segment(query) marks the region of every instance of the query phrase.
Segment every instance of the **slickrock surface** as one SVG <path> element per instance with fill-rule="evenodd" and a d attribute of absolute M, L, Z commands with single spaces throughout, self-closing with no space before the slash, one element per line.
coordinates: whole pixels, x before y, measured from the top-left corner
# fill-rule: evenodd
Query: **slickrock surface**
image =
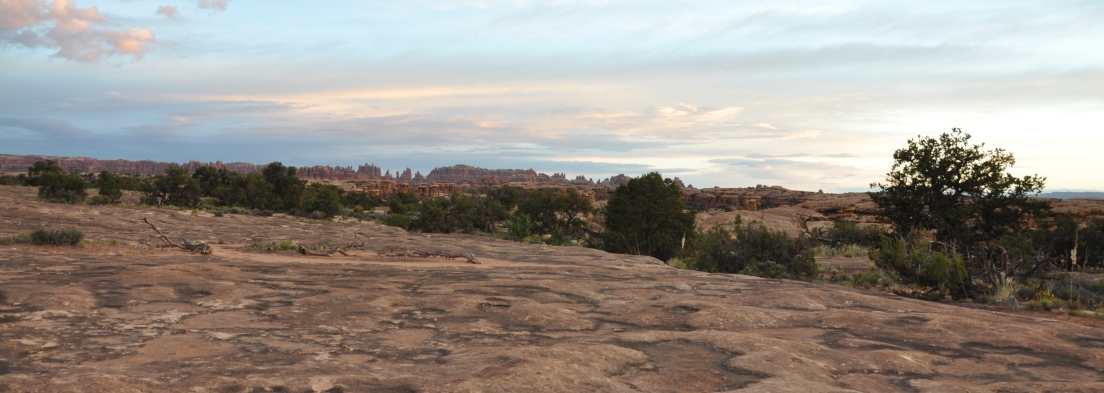
<path fill-rule="evenodd" d="M 202 217 L 166 210 L 46 204 L 32 200 L 34 189 L 0 186 L 0 237 L 39 228 L 79 228 L 95 241 L 119 240 L 120 246 L 63 247 L 1 246 L 0 254 L 0 392 L 502 392 L 537 391 L 566 392 L 846 392 L 1077 392 L 1104 391 L 1104 330 L 1096 326 L 1048 318 L 1048 314 L 1016 315 L 913 300 L 836 286 L 676 270 L 650 258 L 615 255 L 577 247 L 539 247 L 470 236 L 412 234 L 370 223 L 335 224 L 293 218 L 244 216 Z M 425 249 L 474 252 L 483 263 L 477 266 L 460 260 L 391 258 L 364 251 L 337 258 L 304 257 L 293 253 L 252 253 L 239 244 L 290 239 L 305 243 L 348 243 L 356 232 L 371 250 Z M 214 256 L 189 255 L 177 250 L 150 251 L 137 245 L 150 235 L 140 218 L 148 217 L 172 237 L 235 243 L 215 246 Z"/>

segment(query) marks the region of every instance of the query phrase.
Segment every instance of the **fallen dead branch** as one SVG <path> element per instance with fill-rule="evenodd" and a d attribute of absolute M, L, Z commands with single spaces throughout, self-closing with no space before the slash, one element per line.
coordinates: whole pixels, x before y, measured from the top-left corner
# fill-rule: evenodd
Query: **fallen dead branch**
<path fill-rule="evenodd" d="M 197 252 L 203 255 L 208 255 L 212 253 L 213 249 L 205 243 L 199 242 L 191 242 L 185 238 L 179 243 L 174 242 L 168 238 L 153 224 L 149 221 L 147 217 L 143 217 L 142 221 L 148 224 L 157 234 L 159 239 L 164 243 L 158 247 L 165 248 L 170 248 L 174 247 L 193 252 Z"/>
<path fill-rule="evenodd" d="M 473 253 L 467 252 L 430 251 L 418 250 L 402 250 L 398 252 L 391 248 L 388 252 L 380 252 L 376 254 L 383 257 L 420 258 L 427 258 L 434 257 L 448 259 L 464 258 L 470 263 L 477 264 L 481 264 Z"/>
<path fill-rule="evenodd" d="M 333 253 L 338 253 L 344 256 L 348 256 L 348 250 L 364 250 L 365 242 L 359 242 L 356 234 L 354 234 L 354 241 L 344 246 L 339 246 L 317 250 L 310 250 L 300 245 L 298 248 L 299 253 L 308 256 L 314 256 L 333 257 Z"/>

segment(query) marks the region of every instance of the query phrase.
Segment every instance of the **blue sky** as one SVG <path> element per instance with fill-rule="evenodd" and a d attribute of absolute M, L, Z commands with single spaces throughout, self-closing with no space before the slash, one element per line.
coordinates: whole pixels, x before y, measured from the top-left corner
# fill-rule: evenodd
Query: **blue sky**
<path fill-rule="evenodd" d="M 537 1 L 483 1 L 309 2 L 286 0 L 110 1 L 0 0 L 0 153 L 167 160 L 280 161 L 292 165 L 375 163 L 390 171 L 407 167 L 426 173 L 434 167 L 460 163 L 497 168 L 518 168 L 596 177 L 657 171 L 699 186 L 782 185 L 794 189 L 836 191 L 863 190 L 890 169 L 892 152 L 917 135 L 937 135 L 959 126 L 986 145 L 1011 150 L 1019 160 L 1012 173 L 1046 175 L 1048 190 L 1104 190 L 1099 154 L 1104 143 L 1104 2 L 1096 1 Z"/>

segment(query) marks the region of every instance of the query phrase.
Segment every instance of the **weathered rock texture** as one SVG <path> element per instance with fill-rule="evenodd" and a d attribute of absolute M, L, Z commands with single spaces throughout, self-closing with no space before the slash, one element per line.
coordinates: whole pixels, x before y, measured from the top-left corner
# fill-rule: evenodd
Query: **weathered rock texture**
<path fill-rule="evenodd" d="M 649 258 L 615 255 L 577 247 L 552 247 L 548 249 L 479 237 L 412 234 L 370 223 L 329 223 L 277 216 L 194 217 L 185 212 L 109 207 L 80 207 L 34 202 L 31 188 L 0 187 L 0 237 L 41 228 L 78 228 L 99 242 L 118 240 L 122 245 L 79 248 L 7 246 L 0 248 L 0 391 L 25 392 L 262 392 L 571 392 L 590 391 L 613 392 L 1088 392 L 1104 390 L 1104 329 L 1046 314 L 1015 315 L 920 301 L 828 285 L 676 270 Z M 343 243 L 355 233 L 374 250 L 431 249 L 474 252 L 483 265 L 448 260 L 386 258 L 367 251 L 340 258 L 310 258 L 293 253 L 250 253 L 240 243 L 291 239 L 304 243 Z M 212 256 L 142 249 L 149 233 L 137 220 L 147 216 L 171 236 L 232 244 L 217 246 Z"/>

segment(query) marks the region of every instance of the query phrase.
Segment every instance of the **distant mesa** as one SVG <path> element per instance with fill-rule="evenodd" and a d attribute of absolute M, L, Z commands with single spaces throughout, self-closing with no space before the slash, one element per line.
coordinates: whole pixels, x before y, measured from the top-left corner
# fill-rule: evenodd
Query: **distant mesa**
<path fill-rule="evenodd" d="M 1040 193 L 1037 197 L 1043 198 L 1066 199 L 1104 199 L 1104 192 L 1049 192 L 1047 193 Z"/>

